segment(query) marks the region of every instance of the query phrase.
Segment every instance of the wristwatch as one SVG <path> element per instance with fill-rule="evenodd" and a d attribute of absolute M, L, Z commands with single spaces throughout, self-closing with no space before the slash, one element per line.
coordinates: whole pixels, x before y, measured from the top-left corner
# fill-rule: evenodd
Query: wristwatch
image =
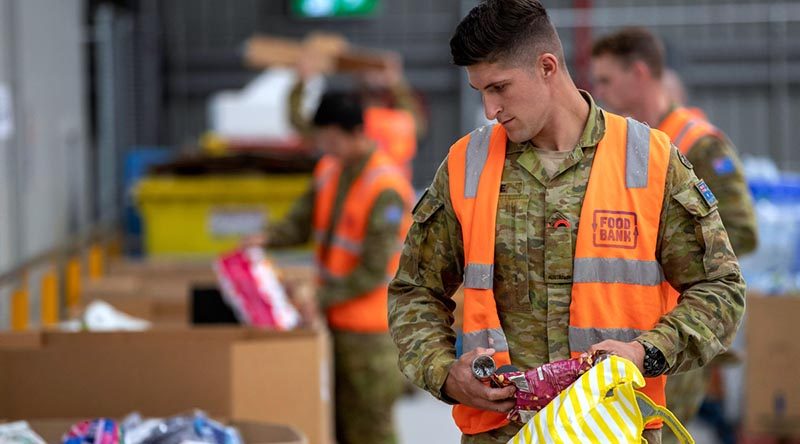
<path fill-rule="evenodd" d="M 643 363 L 644 370 L 643 375 L 646 377 L 655 377 L 660 376 L 667 371 L 668 367 L 666 359 L 661 350 L 645 341 L 640 341 L 644 348 L 645 352 Z"/>

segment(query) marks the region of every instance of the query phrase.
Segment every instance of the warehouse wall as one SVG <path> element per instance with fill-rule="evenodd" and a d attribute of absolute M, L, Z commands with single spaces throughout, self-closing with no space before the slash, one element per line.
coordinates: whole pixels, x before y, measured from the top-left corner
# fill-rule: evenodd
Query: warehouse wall
<path fill-rule="evenodd" d="M 87 67 L 84 51 L 83 1 L 79 0 L 0 0 L 0 274 L 42 253 L 67 242 L 89 226 L 91 196 L 89 191 L 90 161 L 88 156 L 86 71 Z M 0 329 L 8 323 L 8 286 L 0 289 Z M 11 126 L 5 112 L 3 91 L 7 91 L 11 102 Z M 43 269 L 33 269 L 29 275 L 34 290 Z M 36 312 L 39 303 L 33 300 L 32 311 Z"/>
<path fill-rule="evenodd" d="M 240 87 L 255 74 L 241 66 L 240 45 L 249 36 L 257 32 L 299 37 L 316 28 L 342 33 L 357 44 L 396 50 L 403 54 L 411 83 L 425 95 L 432 120 L 430 134 L 422 143 L 416 166 L 416 186 L 426 185 L 452 142 L 481 115 L 479 97 L 467 87 L 463 74 L 449 64 L 449 36 L 464 12 L 478 2 L 474 0 L 406 1 L 383 1 L 383 11 L 369 20 L 303 20 L 287 17 L 287 1 L 245 0 L 230 3 L 223 0 L 184 0 L 156 3 L 151 0 L 141 0 L 139 9 L 154 18 L 162 32 L 163 57 L 148 62 L 162 64 L 167 77 L 161 83 L 140 84 L 142 94 L 154 89 L 165 93 L 164 126 L 157 132 L 160 142 L 191 145 L 206 126 L 206 99 L 215 90 Z M 581 23 L 595 26 L 584 36 L 595 37 L 623 25 L 649 24 L 668 41 L 671 61 L 687 82 L 692 102 L 705 108 L 712 119 L 729 134 L 743 153 L 771 155 L 785 167 L 800 169 L 800 156 L 793 151 L 791 125 L 800 112 L 800 19 L 797 2 L 778 2 L 766 0 L 711 0 L 666 2 L 655 0 L 604 0 L 582 1 L 545 1 L 559 27 L 573 74 L 581 75 L 574 56 Z M 579 22 L 573 6 L 582 3 L 593 7 L 587 22 Z M 141 116 L 150 116 L 150 111 L 141 110 Z"/>
<path fill-rule="evenodd" d="M 191 145 L 206 127 L 206 102 L 210 94 L 221 89 L 242 87 L 255 73 L 242 67 L 241 50 L 243 42 L 254 33 L 264 33 L 301 38 L 314 29 L 342 33 L 355 45 L 395 50 L 403 54 L 408 77 L 413 86 L 422 92 L 432 120 L 430 134 L 421 143 L 419 156 L 416 162 L 418 185 L 428 182 L 447 149 L 459 132 L 459 95 L 460 73 L 449 64 L 449 37 L 460 17 L 458 0 L 436 0 L 382 1 L 382 10 L 376 17 L 364 20 L 307 20 L 290 18 L 287 12 L 288 1 L 244 0 L 229 2 L 222 0 L 177 0 L 158 4 L 157 14 L 163 31 L 164 70 L 167 74 L 163 87 L 166 99 L 165 118 L 166 126 L 161 132 L 167 142 Z M 152 12 L 149 1 L 142 1 L 139 8 Z M 154 85 L 150 83 L 142 86 L 145 94 Z"/>

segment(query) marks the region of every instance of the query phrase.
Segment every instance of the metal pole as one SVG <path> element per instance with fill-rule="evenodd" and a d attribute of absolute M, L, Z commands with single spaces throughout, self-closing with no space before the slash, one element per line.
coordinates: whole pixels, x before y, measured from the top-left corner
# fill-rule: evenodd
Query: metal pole
<path fill-rule="evenodd" d="M 114 209 L 116 194 L 116 146 L 117 134 L 115 122 L 115 112 L 117 108 L 117 93 L 114 82 L 114 35 L 113 30 L 114 14 L 113 7 L 108 5 L 101 5 L 96 12 L 94 32 L 96 48 L 96 71 L 98 102 L 98 172 L 99 222 L 104 223 L 115 219 Z"/>

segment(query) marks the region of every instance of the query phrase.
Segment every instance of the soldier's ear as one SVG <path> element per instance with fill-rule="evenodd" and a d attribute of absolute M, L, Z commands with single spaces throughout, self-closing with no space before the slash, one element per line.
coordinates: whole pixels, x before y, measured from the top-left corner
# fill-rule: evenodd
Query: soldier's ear
<path fill-rule="evenodd" d="M 542 53 L 537 60 L 537 67 L 541 73 L 542 77 L 546 79 L 551 77 L 558 72 L 559 68 L 558 58 L 554 54 L 550 53 Z"/>

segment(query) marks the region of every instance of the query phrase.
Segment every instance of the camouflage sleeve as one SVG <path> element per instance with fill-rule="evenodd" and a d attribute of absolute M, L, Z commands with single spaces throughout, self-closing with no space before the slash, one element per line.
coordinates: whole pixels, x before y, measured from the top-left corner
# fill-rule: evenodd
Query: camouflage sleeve
<path fill-rule="evenodd" d="M 455 361 L 455 345 L 456 335 L 452 328 L 455 305 L 452 296 L 461 284 L 463 273 L 463 244 L 461 238 L 461 229 L 450 202 L 447 166 L 446 160 L 439 169 L 432 184 L 414 208 L 413 215 L 414 222 L 406 239 L 397 275 L 389 287 L 389 321 L 391 334 L 399 350 L 399 367 L 407 378 L 439 399 L 444 400 L 442 389 L 450 368 Z"/>
<path fill-rule="evenodd" d="M 718 199 L 719 213 L 727 231 L 730 241 L 735 253 L 739 256 L 752 252 L 756 248 L 757 240 L 757 229 L 754 207 L 744 174 L 742 165 L 733 146 L 729 141 L 715 137 L 704 137 L 693 146 L 687 156 L 693 165 L 695 174 L 706 182 Z"/>
<path fill-rule="evenodd" d="M 267 244 L 267 248 L 281 248 L 299 245 L 306 243 L 311 238 L 312 224 L 312 219 L 315 196 L 314 186 L 310 186 L 308 190 L 299 198 L 293 204 L 288 214 L 280 221 L 269 225 L 266 230 Z"/>
<path fill-rule="evenodd" d="M 410 113 L 414 118 L 416 129 L 417 137 L 422 139 L 427 133 L 427 129 L 428 123 L 419 100 L 415 95 L 410 86 L 404 81 L 392 86 L 390 90 L 395 102 L 395 106 Z"/>
<path fill-rule="evenodd" d="M 347 278 L 325 281 L 318 291 L 320 306 L 323 310 L 333 304 L 345 301 L 363 294 L 374 289 L 382 284 L 386 284 L 386 268 L 392 254 L 396 252 L 398 247 L 398 229 L 407 208 L 399 194 L 391 189 L 381 193 L 376 200 L 371 213 L 363 245 L 362 256 L 360 263 Z"/>
<path fill-rule="evenodd" d="M 291 123 L 295 130 L 303 136 L 308 136 L 312 132 L 311 123 L 307 117 L 303 114 L 302 105 L 303 97 L 305 90 L 305 86 L 302 81 L 298 81 L 293 87 L 288 96 L 288 106 L 290 123 Z"/>
<path fill-rule="evenodd" d="M 639 338 L 657 347 L 666 357 L 670 373 L 684 372 L 708 363 L 731 344 L 739 327 L 745 308 L 745 284 L 736 258 L 731 247 L 713 195 L 704 191 L 689 162 L 673 147 L 668 172 L 657 251 L 667 281 L 681 293 L 677 306 L 660 320 L 653 330 L 643 333 Z"/>

